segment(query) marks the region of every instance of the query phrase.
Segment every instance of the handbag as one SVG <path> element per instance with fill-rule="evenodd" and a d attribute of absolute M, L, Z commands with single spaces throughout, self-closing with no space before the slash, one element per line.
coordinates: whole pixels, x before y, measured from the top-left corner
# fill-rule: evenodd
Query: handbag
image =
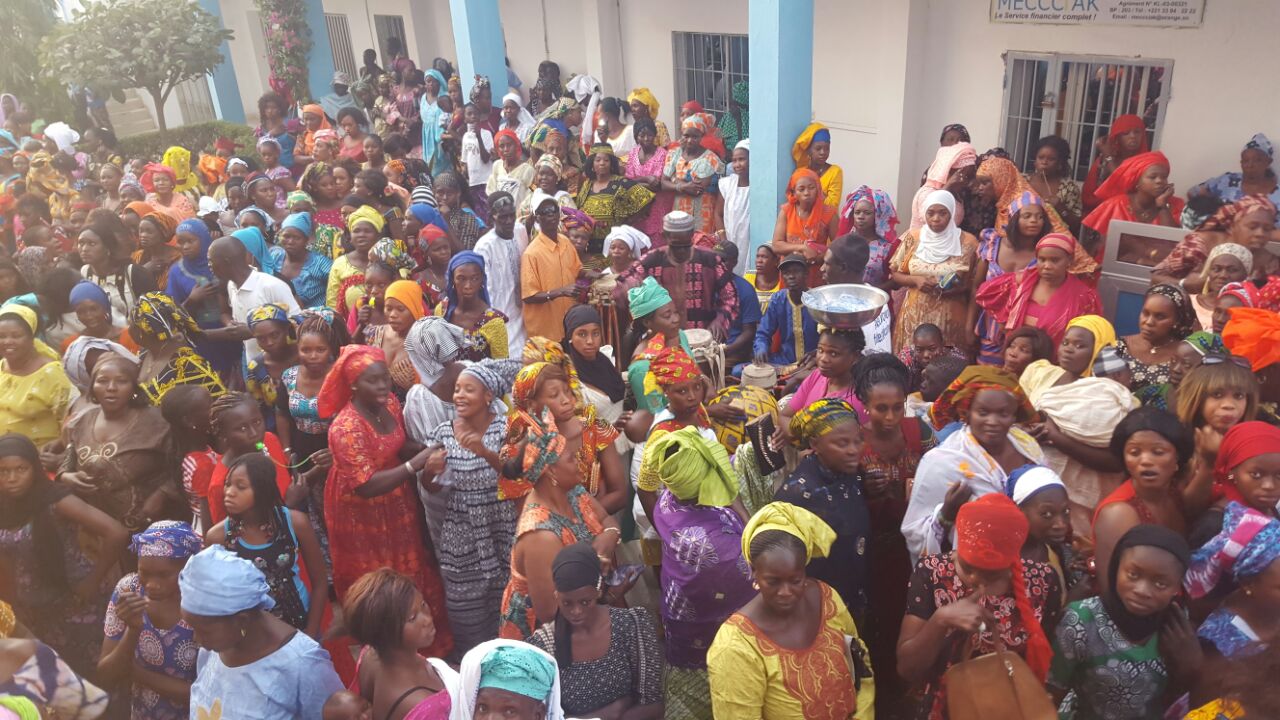
<path fill-rule="evenodd" d="M 1057 720 L 1058 714 L 1048 693 L 1021 656 L 1007 649 L 997 629 L 993 634 L 997 648 L 995 652 L 958 663 L 947 670 L 943 676 L 949 720 Z"/>

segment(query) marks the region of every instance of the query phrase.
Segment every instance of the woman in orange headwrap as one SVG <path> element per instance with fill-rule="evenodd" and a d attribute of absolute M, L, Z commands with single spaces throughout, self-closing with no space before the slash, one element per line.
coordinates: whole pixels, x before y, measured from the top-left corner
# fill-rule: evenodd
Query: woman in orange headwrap
<path fill-rule="evenodd" d="M 329 130 L 333 129 L 321 106 L 317 104 L 310 104 L 302 106 L 302 119 L 306 129 L 301 138 L 301 142 L 295 151 L 294 162 L 297 167 L 309 162 L 314 154 L 317 132 L 323 130 Z"/>
<path fill-rule="evenodd" d="M 328 434 L 333 460 L 325 486 L 325 518 L 329 536 L 334 590 L 340 603 L 360 576 L 384 566 L 408 576 L 429 605 L 437 633 L 435 641 L 425 650 L 431 657 L 445 657 L 454 644 L 446 617 L 444 592 L 436 564 L 423 541 L 425 534 L 415 487 L 433 449 L 425 449 L 403 463 L 398 456 L 406 441 L 400 405 L 390 391 L 390 375 L 382 350 L 361 345 L 345 346 L 325 379 L 317 398 L 320 417 L 333 419 Z"/>
<path fill-rule="evenodd" d="M 781 205 L 771 245 L 774 252 L 782 257 L 792 253 L 803 253 L 809 267 L 809 288 L 824 284 L 820 269 L 828 246 L 837 233 L 839 218 L 835 208 L 823 201 L 821 180 L 815 171 L 806 166 L 793 172 L 787 187 L 787 201 Z"/>
<path fill-rule="evenodd" d="M 1045 680 L 1053 653 L 1041 623 L 1061 611 L 1064 593 L 1055 571 L 1046 563 L 1021 558 L 1021 550 L 1030 529 L 1026 518 L 1016 504 L 1002 493 L 990 493 L 961 506 L 955 521 L 956 546 L 952 552 L 924 556 L 917 565 L 908 590 L 907 609 L 898 644 L 898 668 L 906 680 L 925 682 L 924 701 L 931 706 L 928 718 L 945 718 L 947 702 L 943 676 L 952 665 L 996 651 L 995 631 L 1006 649 L 1023 657 L 1037 679 Z"/>
<path fill-rule="evenodd" d="M 1258 419 L 1266 421 L 1274 425 L 1280 425 L 1280 413 L 1276 410 L 1280 402 L 1280 314 L 1270 310 L 1252 307 L 1236 307 L 1230 310 L 1230 318 L 1222 332 L 1224 343 L 1233 354 L 1242 356 L 1248 359 L 1260 387 Z"/>
<path fill-rule="evenodd" d="M 132 254 L 133 262 L 147 268 L 157 280 L 157 284 L 165 282 L 168 276 L 169 268 L 182 256 L 175 243 L 175 234 L 178 223 L 171 215 L 153 210 L 140 218 L 138 228 L 139 249 Z"/>
<path fill-rule="evenodd" d="M 1086 214 L 1090 212 L 1102 202 L 1103 198 L 1096 196 L 1098 188 L 1125 160 L 1138 154 L 1148 152 L 1150 148 L 1148 143 L 1145 124 L 1141 117 L 1131 114 L 1115 117 L 1108 135 L 1096 144 L 1095 155 L 1082 190 L 1083 209 Z"/>
<path fill-rule="evenodd" d="M 1083 221 L 1082 239 L 1086 247 L 1092 247 L 1094 260 L 1101 261 L 1110 222 L 1116 220 L 1177 227 L 1185 202 L 1174 195 L 1174 185 L 1168 180 L 1171 166 L 1166 156 L 1157 150 L 1132 156 L 1123 162 L 1097 190 L 1096 196 L 1101 202 Z M 1097 234 L 1090 239 L 1088 230 Z"/>

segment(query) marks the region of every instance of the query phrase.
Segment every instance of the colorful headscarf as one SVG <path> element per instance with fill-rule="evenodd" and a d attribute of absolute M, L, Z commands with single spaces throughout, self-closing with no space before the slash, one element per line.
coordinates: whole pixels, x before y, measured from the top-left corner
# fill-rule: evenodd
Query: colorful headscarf
<path fill-rule="evenodd" d="M 1163 165 L 1166 169 L 1171 167 L 1169 160 L 1161 151 L 1147 151 L 1125 159 L 1116 169 L 1097 189 L 1096 195 L 1101 201 L 1130 192 L 1135 188 L 1139 179 L 1147 169 L 1154 165 Z"/>
<path fill-rule="evenodd" d="M 821 237 L 821 232 L 829 217 L 819 210 L 823 205 L 821 179 L 815 171 L 805 166 L 796 169 L 791 175 L 786 189 L 787 199 L 783 209 L 788 225 L 793 227 L 798 226 L 803 236 L 813 238 Z M 800 180 L 809 178 L 815 185 L 818 191 L 814 197 L 814 205 L 806 217 L 800 217 L 801 209 L 795 190 Z"/>
<path fill-rule="evenodd" d="M 140 297 L 130 312 L 130 333 L 134 340 L 142 344 L 158 344 L 179 336 L 189 336 L 200 332 L 195 320 L 168 295 L 158 292 L 149 292 Z"/>
<path fill-rule="evenodd" d="M 269 321 L 278 322 L 285 326 L 288 343 L 296 342 L 296 329 L 288 314 L 288 308 L 278 303 L 269 303 L 250 309 L 246 319 L 246 324 L 251 330 L 259 324 Z"/>
<path fill-rule="evenodd" d="M 628 94 L 627 99 L 628 103 L 638 101 L 648 108 L 650 118 L 656 122 L 660 109 L 660 105 L 655 95 L 646 87 L 637 87 Z"/>
<path fill-rule="evenodd" d="M 1244 307 L 1249 308 L 1253 308 L 1258 307 L 1260 298 L 1257 287 L 1252 282 L 1245 281 L 1243 282 L 1234 282 L 1228 283 L 1221 288 L 1218 294 L 1218 298 L 1231 297 L 1241 302 Z"/>
<path fill-rule="evenodd" d="M 952 422 L 962 420 L 967 414 L 974 399 L 981 390 L 993 389 L 1006 391 L 1015 397 L 1017 404 L 1016 422 L 1026 422 L 1036 414 L 1019 383 L 1018 377 L 1003 369 L 991 366 L 972 365 L 967 367 L 940 395 L 930 410 L 935 427 L 942 427 Z"/>
<path fill-rule="evenodd" d="M 738 482 L 725 449 L 719 442 L 705 438 L 698 427 L 688 426 L 662 435 L 645 452 L 656 462 L 658 478 L 679 499 L 684 501 L 695 500 L 699 506 L 726 507 L 738 496 Z"/>
<path fill-rule="evenodd" d="M 1151 287 L 1147 292 L 1146 296 L 1159 295 L 1170 300 L 1174 306 L 1176 315 L 1173 331 L 1175 338 L 1182 339 L 1190 334 L 1196 321 L 1195 311 L 1186 292 L 1176 285 L 1160 284 Z"/>
<path fill-rule="evenodd" d="M 174 241 L 174 236 L 178 224 L 178 220 L 170 215 L 153 210 L 140 218 L 140 221 L 149 221 L 156 225 L 165 237 L 165 243 L 173 245 Z"/>
<path fill-rule="evenodd" d="M 575 368 L 571 360 L 560 343 L 544 337 L 535 336 L 528 339 L 522 351 L 521 357 L 525 364 L 544 362 L 560 367 L 568 377 L 570 388 L 577 401 L 577 411 L 581 414 L 587 412 L 594 413 L 594 406 L 585 404 L 582 388 Z"/>
<path fill-rule="evenodd" d="M 445 365 L 458 360 L 461 351 L 469 345 L 462 329 L 450 323 L 442 317 L 428 315 L 417 320 L 407 333 L 404 342 L 405 350 L 423 385 L 430 386 L 437 382 L 443 374 Z"/>
<path fill-rule="evenodd" d="M 489 651 L 481 662 L 480 680 L 477 689 L 494 688 L 530 698 L 546 704 L 557 676 L 557 666 L 545 653 L 531 645 L 527 646 L 513 644 L 496 647 Z"/>
<path fill-rule="evenodd" d="M 542 371 L 552 365 L 546 361 L 537 361 L 525 365 L 518 371 L 514 379 L 510 397 L 518 410 L 528 410 L 536 382 Z"/>
<path fill-rule="evenodd" d="M 415 321 L 425 316 L 427 312 L 421 286 L 415 281 L 402 279 L 392 282 L 385 291 L 385 300 L 394 299 L 406 307 Z"/>
<path fill-rule="evenodd" d="M 489 358 L 477 362 L 463 361 L 465 366 L 459 375 L 467 375 L 475 379 L 482 384 L 495 400 L 501 398 L 511 391 L 514 380 L 523 365 L 520 360 L 512 359 L 495 359 Z"/>
<path fill-rule="evenodd" d="M 945 125 L 940 134 L 939 143 L 941 144 L 947 134 L 954 131 L 960 136 L 959 140 L 963 142 L 971 142 L 971 136 L 965 125 L 957 123 Z"/>
<path fill-rule="evenodd" d="M 172 146 L 167 149 L 162 157 L 162 164 L 170 169 L 174 177 L 175 186 L 173 191 L 183 193 L 196 189 L 198 185 L 198 177 L 191 170 L 191 152 L 181 146 Z"/>
<path fill-rule="evenodd" d="M 347 226 L 349 231 L 353 231 L 358 223 L 363 222 L 369 222 L 379 234 L 384 230 L 386 223 L 385 217 L 375 209 L 367 205 L 363 205 L 352 212 L 347 218 Z"/>
<path fill-rule="evenodd" d="M 645 277 L 641 284 L 628 290 L 627 295 L 630 312 L 633 318 L 641 319 L 650 315 L 673 301 L 669 291 L 661 285 L 652 277 Z"/>
<path fill-rule="evenodd" d="M 585 229 L 589 231 L 593 231 L 595 227 L 595 221 L 587 214 L 573 207 L 563 206 L 561 209 L 561 228 L 566 234 L 572 230 Z"/>
<path fill-rule="evenodd" d="M 1212 592 L 1219 584 L 1224 576 L 1228 576 L 1238 584 L 1262 574 L 1275 560 L 1280 559 L 1280 521 L 1237 502 L 1231 502 L 1226 505 L 1220 532 L 1194 552 L 1183 583 L 1192 598 L 1201 598 Z"/>
<path fill-rule="evenodd" d="M 196 258 L 190 259 L 183 257 L 178 260 L 179 265 L 188 275 L 212 279 L 213 275 L 208 263 L 208 251 L 213 241 L 207 225 L 200 219 L 192 218 L 179 223 L 175 230 L 175 234 L 189 234 L 194 236 L 199 240 L 200 248 Z"/>
<path fill-rule="evenodd" d="M 351 401 L 354 384 L 362 373 L 373 364 L 386 362 L 385 354 L 379 347 L 352 344 L 343 347 L 338 357 L 325 378 L 317 397 L 319 415 L 323 418 L 331 418 Z"/>
<path fill-rule="evenodd" d="M 821 140 L 830 142 L 830 132 L 823 123 L 811 122 L 792 144 L 791 155 L 797 168 L 808 168 L 810 163 L 808 155 L 809 148 L 813 142 Z M 821 133 L 825 133 L 825 137 L 821 137 Z"/>
<path fill-rule="evenodd" d="M 1066 327 L 1068 329 L 1076 327 L 1089 331 L 1094 336 L 1094 346 L 1088 368 L 1083 376 L 1087 377 L 1092 374 L 1092 367 L 1103 348 L 1114 346 L 1117 340 L 1117 335 L 1111 323 L 1101 316 L 1093 315 L 1086 315 L 1076 317 L 1069 321 Z"/>
<path fill-rule="evenodd" d="M 1277 213 L 1277 207 L 1266 195 L 1258 194 L 1246 195 L 1235 201 L 1221 206 L 1206 220 L 1197 228 L 1198 232 L 1217 232 L 1226 233 L 1232 230 L 1236 221 L 1247 215 L 1260 210 L 1268 212 L 1274 217 Z"/>
<path fill-rule="evenodd" d="M 1245 499 L 1236 487 L 1233 470 L 1245 461 L 1263 454 L 1280 453 L 1280 429 L 1267 423 L 1259 421 L 1248 421 L 1239 423 L 1230 428 L 1222 439 L 1214 467 L 1214 488 L 1217 494 L 1235 502 L 1245 504 Z"/>
<path fill-rule="evenodd" d="M 272 609 L 275 604 L 264 574 L 251 562 L 240 557 L 220 544 L 209 547 L 191 557 L 179 575 L 179 586 L 181 593 L 181 609 L 190 614 L 206 617 L 226 617 L 251 609 Z"/>
<path fill-rule="evenodd" d="M 977 161 L 977 154 L 973 147 L 967 142 L 962 141 L 950 146 L 939 148 L 935 155 L 935 159 L 926 172 L 925 185 L 935 189 L 942 189 L 953 170 L 974 165 Z"/>
<path fill-rule="evenodd" d="M 556 156 L 549 153 L 544 153 L 538 160 L 535 166 L 536 169 L 549 168 L 554 172 L 557 178 L 562 177 L 563 165 L 560 159 Z"/>
<path fill-rule="evenodd" d="M 235 230 L 230 236 L 236 238 L 254 259 L 258 265 L 258 269 L 264 273 L 274 275 L 277 269 L 276 262 L 270 251 L 270 247 L 262 230 L 256 227 L 250 226 Z"/>
<path fill-rule="evenodd" d="M 376 241 L 370 249 L 368 254 L 369 260 L 383 265 L 397 272 L 414 270 L 416 263 L 409 253 L 403 241 L 387 237 L 383 237 Z"/>
<path fill-rule="evenodd" d="M 858 422 L 857 410 L 847 401 L 830 398 L 823 398 L 814 402 L 794 415 L 790 422 L 789 429 L 792 439 L 801 447 L 806 447 L 815 439 L 848 422 Z"/>
<path fill-rule="evenodd" d="M 132 553 L 138 558 L 151 557 L 184 560 L 200 552 L 203 547 L 203 539 L 192 528 L 190 523 L 166 520 L 153 523 L 145 530 L 133 535 L 130 547 Z"/>
<path fill-rule="evenodd" d="M 956 555 L 968 565 L 985 570 L 1011 570 L 1012 592 L 1027 635 L 1026 662 L 1041 681 L 1046 677 L 1052 655 L 1050 644 L 1031 607 L 1022 565 L 1021 550 L 1029 531 L 1029 523 L 1025 515 L 1011 499 L 1000 493 L 990 493 L 962 505 L 955 520 Z"/>
<path fill-rule="evenodd" d="M 1264 153 L 1270 158 L 1274 158 L 1274 147 L 1272 143 L 1264 133 L 1256 133 L 1246 144 L 1242 150 L 1256 149 Z"/>
<path fill-rule="evenodd" d="M 659 387 L 665 389 L 680 383 L 696 380 L 703 377 L 696 363 L 681 346 L 675 344 L 665 348 L 651 361 L 650 369 Z"/>
<path fill-rule="evenodd" d="M 529 483 L 536 483 L 550 466 L 557 462 L 566 448 L 567 442 L 563 435 L 559 433 L 555 421 L 550 412 L 544 410 L 540 418 L 535 418 L 523 411 L 517 413 L 527 429 L 526 444 L 522 458 L 523 476 Z"/>
<path fill-rule="evenodd" d="M 287 193 L 286 197 L 285 208 L 292 210 L 293 206 L 298 203 L 305 203 L 314 205 L 314 198 L 308 193 L 300 189 L 296 189 Z"/>
<path fill-rule="evenodd" d="M 1230 319 L 1222 333 L 1224 343 L 1233 354 L 1244 357 L 1250 361 L 1252 369 L 1255 373 L 1280 362 L 1280 314 L 1266 310 L 1255 308 L 1243 307 L 1230 309 Z"/>
<path fill-rule="evenodd" d="M 210 185 L 216 185 L 224 183 L 230 178 L 227 172 L 228 159 L 214 154 L 201 153 L 197 165 L 197 171 L 205 182 Z"/>
<path fill-rule="evenodd" d="M 699 112 L 686 117 L 681 123 L 681 130 L 695 129 L 705 135 L 715 128 L 715 121 L 714 116 L 704 112 Z"/>
<path fill-rule="evenodd" d="M 1059 487 L 1066 491 L 1066 487 L 1059 475 L 1048 467 L 1038 465 L 1028 464 L 1017 468 L 1009 474 L 1005 484 L 1005 493 L 1015 504 L 1020 506 L 1040 491 L 1050 488 Z"/>
<path fill-rule="evenodd" d="M 1202 357 L 1210 353 L 1223 354 L 1228 354 L 1225 346 L 1220 336 L 1210 331 L 1202 331 L 1192 333 L 1182 341 L 1198 353 Z"/>
<path fill-rule="evenodd" d="M 762 532 L 774 530 L 783 532 L 799 539 L 806 549 L 806 563 L 816 557 L 826 557 L 837 536 L 829 525 L 809 510 L 786 502 L 776 501 L 763 506 L 748 520 L 742 535 L 742 556 L 751 561 L 750 546 L 753 539 Z"/>
<path fill-rule="evenodd" d="M 521 142 L 517 134 L 513 131 L 507 128 L 503 128 L 496 133 L 493 140 L 495 148 L 496 148 L 500 140 L 505 137 L 509 138 L 514 142 L 518 152 L 518 158 L 523 152 Z"/>
<path fill-rule="evenodd" d="M 849 232 L 852 227 L 852 215 L 855 205 L 862 200 L 870 201 L 874 208 L 876 233 L 890 243 L 896 242 L 898 238 L 895 229 L 898 222 L 898 217 L 890 195 L 886 191 L 879 189 L 873 189 L 866 185 L 861 185 L 848 196 L 841 207 L 840 216 L 842 220 L 841 234 Z"/>
<path fill-rule="evenodd" d="M 447 302 L 445 313 L 445 318 L 451 321 L 459 303 L 457 289 L 454 280 L 454 273 L 461 266 L 470 264 L 478 266 L 482 277 L 479 296 L 486 306 L 491 305 L 491 301 L 488 293 L 485 275 L 486 270 L 484 257 L 476 252 L 464 250 L 454 255 L 449 262 L 446 273 L 446 284 L 445 291 Z"/>

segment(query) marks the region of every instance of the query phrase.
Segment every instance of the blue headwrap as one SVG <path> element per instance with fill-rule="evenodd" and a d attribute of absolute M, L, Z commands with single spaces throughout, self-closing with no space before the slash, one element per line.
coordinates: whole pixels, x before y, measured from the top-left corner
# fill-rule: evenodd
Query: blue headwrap
<path fill-rule="evenodd" d="M 436 155 L 440 152 L 443 131 L 441 120 L 444 113 L 439 107 L 438 102 L 429 102 L 427 94 L 424 92 L 419 102 L 419 112 L 422 122 L 422 160 L 435 172 L 440 172 L 435 166 Z M 439 71 L 433 69 L 426 71 L 426 76 L 435 78 L 439 84 L 439 89 L 437 97 L 447 94 L 448 90 L 447 82 Z"/>
<path fill-rule="evenodd" d="M 175 234 L 188 234 L 196 236 L 200 243 L 200 250 L 196 259 L 190 260 L 184 257 L 179 261 L 182 269 L 191 275 L 212 279 L 213 275 L 208 263 L 208 251 L 213 241 L 211 234 L 207 226 L 202 220 L 194 218 L 182 221 L 176 228 Z"/>
<path fill-rule="evenodd" d="M 485 688 L 496 688 L 546 703 L 557 675 L 556 664 L 544 653 L 532 646 L 506 645 L 493 648 L 481 662 L 480 681 L 477 690 Z"/>
<path fill-rule="evenodd" d="M 111 316 L 111 302 L 106 292 L 97 284 L 88 280 L 82 280 L 74 285 L 70 293 L 69 299 L 72 310 L 82 302 L 86 300 L 93 301 L 104 309 L 109 317 Z"/>
<path fill-rule="evenodd" d="M 448 229 L 447 223 L 443 216 L 436 208 L 426 204 L 418 204 L 410 205 L 408 212 L 424 226 L 432 225 L 447 233 Z"/>
<path fill-rule="evenodd" d="M 484 257 L 473 251 L 461 251 L 452 257 L 447 267 L 445 292 L 448 300 L 445 315 L 445 319 L 451 322 L 453 314 L 458 304 L 458 298 L 454 280 L 454 273 L 457 268 L 466 264 L 475 264 L 479 266 L 482 276 L 485 272 Z M 491 304 L 487 288 L 487 279 L 481 286 L 479 295 L 486 305 Z"/>
<path fill-rule="evenodd" d="M 1192 598 L 1203 597 L 1216 587 L 1222 577 L 1229 574 L 1237 583 L 1259 575 L 1280 557 L 1280 522 L 1232 500 L 1225 508 L 1221 531 L 1193 554 L 1184 582 Z"/>
<path fill-rule="evenodd" d="M 146 529 L 134 535 L 130 547 L 136 557 L 156 557 L 172 559 L 186 559 L 200 552 L 203 546 L 202 539 L 187 522 L 167 521 L 157 521 Z"/>
<path fill-rule="evenodd" d="M 181 610 L 194 615 L 208 617 L 226 617 L 250 609 L 271 609 L 274 605 L 265 576 L 249 561 L 241 558 L 221 545 L 213 545 L 191 557 L 179 575 L 179 585 L 181 593 Z"/>
<path fill-rule="evenodd" d="M 288 228 L 293 228 L 301 232 L 305 237 L 310 238 L 313 226 L 312 221 L 311 214 L 307 212 L 297 212 L 289 215 L 281 222 L 281 229 Z"/>
<path fill-rule="evenodd" d="M 275 260 L 271 255 L 264 235 L 258 227 L 247 227 L 235 231 L 230 235 L 242 243 L 247 251 L 255 258 L 261 271 L 268 274 L 275 274 L 276 268 Z"/>
<path fill-rule="evenodd" d="M 810 145 L 815 142 L 831 142 L 831 135 L 829 130 L 825 128 L 816 131 L 813 135 L 810 141 Z"/>

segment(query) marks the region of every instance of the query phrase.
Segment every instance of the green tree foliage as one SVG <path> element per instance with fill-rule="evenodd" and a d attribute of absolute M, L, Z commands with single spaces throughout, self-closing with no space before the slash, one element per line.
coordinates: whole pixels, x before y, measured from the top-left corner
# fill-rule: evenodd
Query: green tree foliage
<path fill-rule="evenodd" d="M 41 72 L 37 51 L 42 39 L 54 28 L 56 3 L 52 0 L 0 0 L 0 28 L 6 28 L 6 37 L 0 48 L 0 92 L 14 93 L 37 117 L 57 119 L 69 116 L 71 107 L 65 86 Z"/>
<path fill-rule="evenodd" d="M 231 38 L 233 33 L 222 28 L 217 18 L 204 10 L 193 0 L 107 0 L 90 3 L 69 23 L 61 24 L 44 39 L 41 48 L 41 59 L 47 73 L 66 81 L 86 86 L 116 90 L 138 88 L 150 93 L 157 109 L 159 129 L 166 130 L 162 107 L 178 83 L 210 74 L 224 59 L 220 52 L 222 42 Z"/>

